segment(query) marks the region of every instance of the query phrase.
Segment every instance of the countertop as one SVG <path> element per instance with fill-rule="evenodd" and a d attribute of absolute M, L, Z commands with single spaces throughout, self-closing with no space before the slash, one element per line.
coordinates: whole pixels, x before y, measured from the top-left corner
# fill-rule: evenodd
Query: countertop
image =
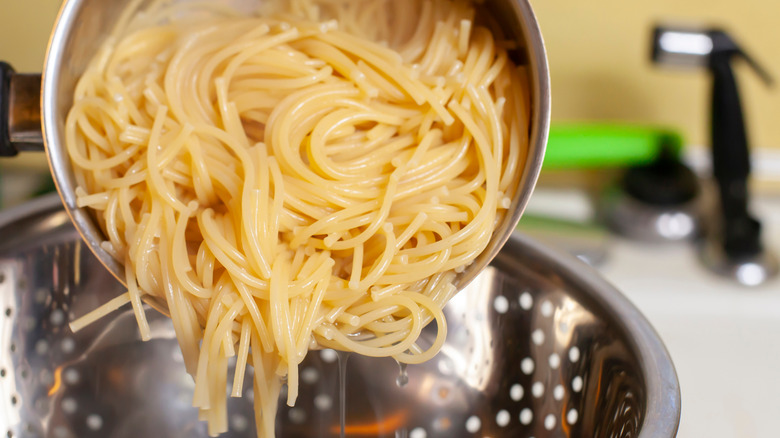
<path fill-rule="evenodd" d="M 780 403 L 780 278 L 758 287 L 747 288 L 713 275 L 698 262 L 696 250 L 692 244 L 647 245 L 613 237 L 607 262 L 598 269 L 644 313 L 664 341 L 673 359 L 679 378 L 682 396 L 682 413 L 678 438 L 773 437 L 778 436 L 775 414 Z M 754 209 L 765 225 L 764 243 L 778 253 L 780 249 L 780 197 L 763 197 L 755 201 Z"/>

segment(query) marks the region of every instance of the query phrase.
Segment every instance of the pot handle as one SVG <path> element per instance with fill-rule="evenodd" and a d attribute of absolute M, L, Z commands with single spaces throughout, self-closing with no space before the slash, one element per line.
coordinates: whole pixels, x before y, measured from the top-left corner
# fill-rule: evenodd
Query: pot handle
<path fill-rule="evenodd" d="M 0 156 L 15 156 L 21 151 L 43 151 L 44 147 L 41 120 L 41 74 L 18 74 L 8 63 L 0 62 Z"/>

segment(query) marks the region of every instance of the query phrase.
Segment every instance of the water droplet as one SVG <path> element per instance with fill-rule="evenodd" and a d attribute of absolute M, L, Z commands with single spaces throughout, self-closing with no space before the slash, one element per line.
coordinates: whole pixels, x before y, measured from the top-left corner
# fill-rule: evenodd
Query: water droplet
<path fill-rule="evenodd" d="M 406 386 L 408 384 L 409 380 L 408 374 L 407 371 L 407 364 L 398 362 L 400 370 L 399 375 L 396 379 L 396 383 L 398 387 L 402 388 Z"/>

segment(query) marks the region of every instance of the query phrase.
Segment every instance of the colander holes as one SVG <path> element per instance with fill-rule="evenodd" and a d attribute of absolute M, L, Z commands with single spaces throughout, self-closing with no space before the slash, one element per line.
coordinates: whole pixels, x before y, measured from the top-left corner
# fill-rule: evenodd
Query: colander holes
<path fill-rule="evenodd" d="M 10 318 L 12 316 L 13 312 L 13 310 L 9 307 L 5 309 L 5 316 Z"/>
<path fill-rule="evenodd" d="M 583 380 L 581 377 L 577 376 L 572 381 L 572 390 L 576 392 L 578 392 L 582 390 L 583 386 Z"/>
<path fill-rule="evenodd" d="M 326 411 L 331 409 L 333 405 L 333 400 L 329 395 L 325 394 L 318 394 L 314 399 L 314 404 L 317 409 L 321 411 Z"/>
<path fill-rule="evenodd" d="M 545 389 L 544 384 L 541 382 L 535 382 L 532 386 L 531 391 L 534 397 L 539 398 L 540 398 L 544 395 Z"/>
<path fill-rule="evenodd" d="M 533 373 L 535 366 L 533 359 L 529 358 L 526 358 L 521 361 L 521 369 L 524 374 L 529 375 Z"/>
<path fill-rule="evenodd" d="M 61 404 L 61 408 L 64 413 L 71 415 L 78 411 L 78 404 L 75 399 L 68 397 L 62 400 Z"/>
<path fill-rule="evenodd" d="M 306 367 L 308 368 L 303 369 L 301 373 L 301 379 L 304 383 L 308 384 L 312 384 L 316 383 L 319 378 L 319 373 L 316 369 L 311 367 Z"/>
<path fill-rule="evenodd" d="M 550 431 L 554 429 L 557 423 L 557 421 L 556 417 L 552 414 L 548 414 L 545 418 L 544 422 L 544 426 L 546 430 Z"/>
<path fill-rule="evenodd" d="M 63 339 L 60 344 L 61 351 L 66 354 L 68 354 L 72 353 L 75 349 L 76 345 L 75 341 L 71 338 L 67 338 Z M 182 361 L 183 363 L 183 358 Z"/>
<path fill-rule="evenodd" d="M 21 377 L 25 380 L 29 378 L 30 376 L 29 371 L 26 369 L 22 369 L 20 373 Z"/>
<path fill-rule="evenodd" d="M 100 415 L 96 414 L 89 414 L 86 419 L 86 423 L 87 427 L 91 430 L 96 431 L 101 429 L 103 425 L 103 419 Z"/>
<path fill-rule="evenodd" d="M 68 430 L 65 426 L 59 425 L 61 426 L 56 426 L 53 430 L 53 434 L 54 438 L 69 438 L 70 434 Z"/>
<path fill-rule="evenodd" d="M 452 360 L 446 357 L 444 357 L 437 362 L 438 369 L 441 374 L 446 376 L 451 375 L 454 371 L 454 365 Z"/>
<path fill-rule="evenodd" d="M 541 303 L 540 311 L 543 317 L 549 317 L 553 315 L 554 310 L 554 306 L 553 305 L 550 301 L 546 300 Z"/>
<path fill-rule="evenodd" d="M 555 353 L 554 353 L 549 356 L 548 362 L 551 369 L 556 369 L 560 366 L 561 360 L 559 355 Z"/>
<path fill-rule="evenodd" d="M 533 298 L 530 293 L 526 292 L 525 292 L 520 295 L 519 299 L 519 303 L 522 309 L 526 310 L 530 310 L 533 306 Z"/>
<path fill-rule="evenodd" d="M 481 419 L 476 416 L 472 416 L 467 419 L 465 426 L 466 430 L 470 433 L 476 433 L 480 430 L 481 426 Z"/>
<path fill-rule="evenodd" d="M 501 410 L 497 413 L 496 418 L 496 424 L 500 427 L 505 427 L 510 423 L 511 417 L 510 413 L 505 410 Z"/>
<path fill-rule="evenodd" d="M 28 317 L 24 319 L 25 320 L 21 323 L 22 329 L 26 332 L 32 332 L 36 329 L 37 323 L 36 319 L 31 317 Z"/>
<path fill-rule="evenodd" d="M 521 424 L 526 425 L 530 425 L 533 420 L 533 413 L 530 408 L 525 408 L 520 412 L 519 419 Z"/>
<path fill-rule="evenodd" d="M 553 390 L 553 396 L 556 401 L 561 401 L 563 398 L 565 394 L 565 390 L 562 385 L 556 385 L 554 389 Z"/>
<path fill-rule="evenodd" d="M 427 438 L 427 434 L 426 430 L 420 427 L 413 429 L 409 434 L 409 438 Z"/>
<path fill-rule="evenodd" d="M 325 362 L 328 363 L 333 363 L 338 359 L 338 355 L 337 354 L 334 350 L 330 349 L 325 349 L 320 352 L 321 359 Z"/>
<path fill-rule="evenodd" d="M 34 298 L 35 302 L 39 304 L 41 304 L 45 303 L 49 295 L 49 291 L 47 289 L 43 288 L 39 288 L 36 292 Z"/>
<path fill-rule="evenodd" d="M 11 353 L 15 353 L 17 349 L 16 343 L 12 342 L 9 347 L 11 352 Z"/>
<path fill-rule="evenodd" d="M 0 272 L 0 284 L 4 282 L 5 280 L 5 273 Z"/>
<path fill-rule="evenodd" d="M 73 368 L 67 368 L 63 373 L 63 379 L 68 385 L 73 385 L 77 384 L 80 380 L 80 374 L 78 370 Z"/>
<path fill-rule="evenodd" d="M 236 414 L 231 417 L 231 427 L 234 431 L 239 432 L 243 432 L 247 430 L 249 426 L 249 422 L 247 418 L 242 415 Z"/>
<path fill-rule="evenodd" d="M 567 333 L 569 330 L 569 325 L 566 321 L 562 321 L 559 325 L 559 330 L 564 333 Z"/>
<path fill-rule="evenodd" d="M 580 349 L 575 346 L 570 348 L 568 355 L 569 355 L 569 360 L 573 363 L 577 362 L 580 359 L 581 355 Z"/>
<path fill-rule="evenodd" d="M 448 417 L 438 417 L 433 423 L 433 430 L 440 432 L 448 431 L 452 425 L 452 420 Z"/>
<path fill-rule="evenodd" d="M 545 335 L 543 331 L 540 329 L 535 329 L 531 336 L 532 341 L 535 345 L 540 346 L 544 343 L 545 339 Z"/>
<path fill-rule="evenodd" d="M 514 384 L 510 389 L 510 397 L 512 400 L 516 402 L 521 400 L 522 399 L 524 395 L 524 391 L 523 387 L 519 384 Z"/>
<path fill-rule="evenodd" d="M 7 377 L 6 376 L 7 371 L 3 368 L 4 369 L 0 369 L 0 377 L 5 378 L 3 377 Z"/>
<path fill-rule="evenodd" d="M 66 317 L 65 312 L 60 309 L 54 309 L 51 313 L 49 317 L 49 320 L 52 325 L 56 326 L 60 326 L 65 323 Z"/>
<path fill-rule="evenodd" d="M 14 436 L 12 431 L 10 430 L 8 430 L 6 435 L 7 437 L 8 438 L 13 438 L 13 436 Z"/>
<path fill-rule="evenodd" d="M 306 413 L 303 409 L 297 408 L 291 408 L 288 413 L 288 417 L 293 424 L 303 424 L 306 420 Z"/>
<path fill-rule="evenodd" d="M 493 305 L 495 310 L 500 314 L 504 314 L 508 312 L 509 308 L 509 302 L 507 298 L 503 296 L 499 295 L 494 300 Z"/>
<path fill-rule="evenodd" d="M 48 352 L 49 348 L 49 345 L 47 341 L 43 339 L 41 339 L 36 342 L 34 349 L 35 347 L 35 352 L 39 355 L 44 355 Z"/>
<path fill-rule="evenodd" d="M 10 399 L 12 406 L 16 406 L 18 402 L 18 399 L 16 395 L 12 395 Z"/>
<path fill-rule="evenodd" d="M 571 425 L 575 424 L 578 420 L 578 411 L 575 409 L 571 409 L 567 414 L 566 418 L 567 422 Z"/>

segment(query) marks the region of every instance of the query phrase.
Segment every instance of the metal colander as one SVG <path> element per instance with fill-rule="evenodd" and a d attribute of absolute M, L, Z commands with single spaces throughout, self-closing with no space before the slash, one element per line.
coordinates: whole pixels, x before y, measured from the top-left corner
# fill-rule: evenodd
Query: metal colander
<path fill-rule="evenodd" d="M 515 234 L 491 266 L 446 306 L 450 334 L 440 354 L 429 362 L 404 369 L 393 360 L 348 356 L 330 350 L 311 352 L 301 366 L 300 398 L 294 408 L 280 407 L 276 435 L 283 437 L 331 437 L 340 435 L 340 363 L 345 362 L 345 435 L 351 437 L 674 437 L 680 413 L 679 389 L 672 363 L 657 335 L 635 308 L 584 265 L 551 252 L 523 236 Z M 124 290 L 84 246 L 57 198 L 44 198 L 0 215 L 0 434 L 7 437 L 86 438 L 194 438 L 208 436 L 191 405 L 193 382 L 185 371 L 172 326 L 165 317 L 149 311 L 153 340 L 141 342 L 131 310 L 120 310 L 75 335 L 66 323 Z M 243 398 L 229 400 L 229 437 L 255 437 L 251 390 Z M 435 332 L 425 331 L 422 338 L 433 339 Z"/>

